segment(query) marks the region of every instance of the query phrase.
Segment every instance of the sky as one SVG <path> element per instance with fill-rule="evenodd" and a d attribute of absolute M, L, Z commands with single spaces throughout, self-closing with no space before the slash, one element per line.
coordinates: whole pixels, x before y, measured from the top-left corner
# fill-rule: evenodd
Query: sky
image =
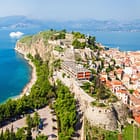
<path fill-rule="evenodd" d="M 49 19 L 54 20 L 71 20 L 90 19 L 105 20 L 109 19 L 126 20 L 140 19 L 140 7 L 139 9 L 140 4 L 140 0 L 2 0 L 0 4 L 0 17 L 16 15 L 25 15 L 25 16 L 37 19 L 42 19 L 47 20 Z"/>

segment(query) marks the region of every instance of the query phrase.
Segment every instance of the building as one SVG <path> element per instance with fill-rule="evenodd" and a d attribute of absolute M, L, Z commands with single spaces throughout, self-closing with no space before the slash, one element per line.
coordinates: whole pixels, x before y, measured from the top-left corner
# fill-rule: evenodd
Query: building
<path fill-rule="evenodd" d="M 111 82 L 112 86 L 112 90 L 115 94 L 115 92 L 124 88 L 123 85 L 124 84 L 120 81 L 118 80 L 114 80 L 112 81 Z"/>
<path fill-rule="evenodd" d="M 78 64 L 77 64 L 73 61 L 64 61 L 62 64 L 62 69 L 71 76 L 75 78 L 75 79 L 82 80 L 89 80 L 91 76 L 91 71 L 90 71 L 87 69 L 82 66 L 84 65 Z"/>
<path fill-rule="evenodd" d="M 121 101 L 125 104 L 128 104 L 129 103 L 129 99 L 128 92 L 126 89 L 121 89 L 117 91 L 115 92 L 117 93 L 115 93 L 117 97 L 121 100 L 123 100 Z"/>

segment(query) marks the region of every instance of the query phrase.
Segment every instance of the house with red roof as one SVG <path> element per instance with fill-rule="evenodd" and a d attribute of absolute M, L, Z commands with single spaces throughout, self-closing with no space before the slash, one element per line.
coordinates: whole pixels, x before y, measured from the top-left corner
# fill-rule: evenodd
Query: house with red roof
<path fill-rule="evenodd" d="M 117 80 L 113 80 L 114 81 L 111 81 L 112 86 L 112 90 L 115 94 L 115 92 L 122 89 L 123 87 L 123 83 L 121 81 Z"/>

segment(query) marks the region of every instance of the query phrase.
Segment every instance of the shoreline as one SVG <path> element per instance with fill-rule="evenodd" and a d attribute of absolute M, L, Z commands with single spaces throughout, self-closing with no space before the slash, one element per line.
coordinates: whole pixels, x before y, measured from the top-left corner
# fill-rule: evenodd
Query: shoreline
<path fill-rule="evenodd" d="M 26 57 L 25 54 L 19 51 L 15 48 L 15 51 L 23 56 L 23 59 L 25 59 L 30 67 L 31 67 L 31 77 L 28 83 L 27 83 L 19 94 L 19 96 L 18 94 L 15 98 L 14 96 L 13 99 L 18 99 L 24 96 L 25 95 L 27 95 L 27 97 L 30 93 L 30 91 L 32 87 L 35 83 L 37 79 L 36 71 L 36 67 L 34 65 L 31 61 L 31 60 Z"/>
<path fill-rule="evenodd" d="M 36 72 L 36 68 L 32 62 L 28 59 L 25 57 L 24 58 L 28 63 L 31 67 L 32 70 L 31 75 L 30 81 L 26 84 L 19 96 L 22 97 L 24 95 L 29 95 L 30 91 L 32 87 L 35 83 L 37 79 Z"/>

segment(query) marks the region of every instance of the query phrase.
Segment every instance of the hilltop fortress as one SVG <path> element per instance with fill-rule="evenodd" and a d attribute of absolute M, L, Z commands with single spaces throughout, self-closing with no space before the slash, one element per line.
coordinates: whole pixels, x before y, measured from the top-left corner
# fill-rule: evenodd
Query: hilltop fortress
<path fill-rule="evenodd" d="M 127 121 L 128 113 L 127 103 L 128 103 L 126 96 L 122 96 L 127 94 L 117 93 L 120 89 L 120 85 L 115 85 L 110 86 L 110 83 L 116 83 L 113 81 L 121 82 L 121 76 L 117 73 L 114 74 L 114 71 L 118 71 L 121 67 L 118 63 L 118 59 L 114 59 L 113 53 L 109 54 L 101 44 L 96 43 L 95 38 L 96 37 L 86 36 L 78 32 L 67 33 L 63 30 L 64 31 L 56 31 L 52 30 L 52 31 L 41 32 L 35 35 L 25 37 L 18 41 L 15 48 L 17 51 L 25 56 L 29 54 L 33 56 L 37 56 L 42 57 L 43 61 L 47 61 L 53 74 L 50 80 L 53 84 L 58 79 L 62 81 L 72 92 L 79 103 L 81 112 L 88 120 L 92 124 L 103 128 L 109 130 L 114 130 L 118 129 L 121 125 L 125 125 Z M 118 86 L 119 90 L 116 90 Z"/>

